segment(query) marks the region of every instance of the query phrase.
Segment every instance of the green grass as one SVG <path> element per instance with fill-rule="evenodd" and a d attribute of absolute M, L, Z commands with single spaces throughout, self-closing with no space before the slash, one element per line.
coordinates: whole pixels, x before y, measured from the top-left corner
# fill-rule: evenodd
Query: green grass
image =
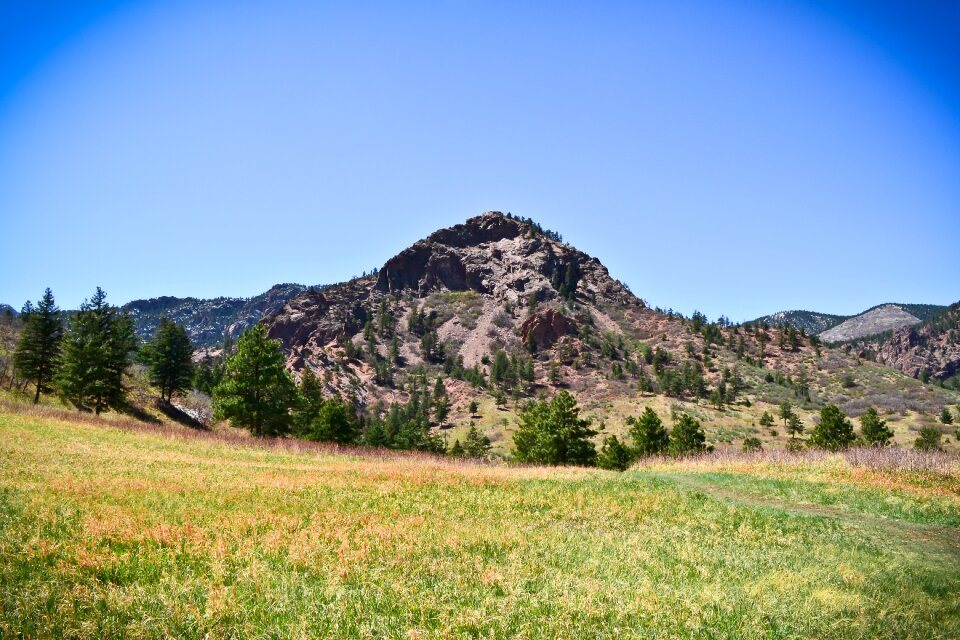
<path fill-rule="evenodd" d="M 955 638 L 960 636 L 960 573 L 958 477 L 871 471 L 850 467 L 839 457 L 802 465 L 756 462 L 748 464 L 662 463 L 620 474 L 599 471 L 471 466 L 419 457 L 364 457 L 242 446 L 169 428 L 154 433 L 48 415 L 0 413 L 0 632 L 5 637 L 626 638 Z"/>

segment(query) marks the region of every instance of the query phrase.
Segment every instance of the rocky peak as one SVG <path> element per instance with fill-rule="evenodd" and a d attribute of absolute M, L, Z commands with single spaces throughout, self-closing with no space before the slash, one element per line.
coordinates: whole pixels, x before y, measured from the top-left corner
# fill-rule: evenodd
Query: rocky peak
<path fill-rule="evenodd" d="M 528 231 L 528 226 L 521 221 L 511 218 L 498 211 L 490 211 L 481 215 L 470 218 L 464 223 L 448 228 L 439 230 L 427 237 L 424 241 L 453 247 L 463 248 L 506 239 L 513 239 Z"/>
<path fill-rule="evenodd" d="M 587 294 L 604 300 L 627 304 L 640 303 L 619 283 L 612 279 L 599 261 L 553 238 L 529 222 L 508 217 L 499 212 L 487 212 L 452 227 L 435 232 L 387 261 L 379 272 L 375 289 L 382 293 L 414 292 L 419 298 L 434 291 L 471 291 L 492 296 L 499 301 L 522 304 L 533 292 L 543 299 L 556 297 L 557 281 L 562 281 L 571 265 L 580 279 L 580 290 Z"/>

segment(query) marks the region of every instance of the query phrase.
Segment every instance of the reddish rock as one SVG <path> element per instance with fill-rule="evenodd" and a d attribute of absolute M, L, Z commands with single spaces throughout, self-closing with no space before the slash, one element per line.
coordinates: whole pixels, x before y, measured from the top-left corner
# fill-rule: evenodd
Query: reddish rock
<path fill-rule="evenodd" d="M 563 337 L 576 335 L 577 329 L 574 322 L 552 308 L 544 312 L 539 312 L 527 318 L 521 326 L 521 334 L 525 345 L 531 334 L 538 349 L 545 349 L 550 347 Z"/>

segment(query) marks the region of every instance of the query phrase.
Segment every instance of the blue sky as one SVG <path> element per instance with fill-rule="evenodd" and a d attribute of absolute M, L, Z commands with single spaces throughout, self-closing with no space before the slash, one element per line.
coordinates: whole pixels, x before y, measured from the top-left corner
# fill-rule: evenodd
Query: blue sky
<path fill-rule="evenodd" d="M 64 2 L 0 0 L 0 223 L 4 260 L 0 300 L 18 307 L 50 285 L 62 306 L 75 307 L 99 284 L 115 303 L 161 295 L 255 295 L 277 282 L 334 283 L 379 265 L 419 237 L 489 209 L 531 216 L 594 256 L 652 305 L 742 319 L 793 307 L 850 314 L 885 301 L 950 303 L 960 296 L 960 2 L 737 0 L 561 3 L 447 1 L 415 3 L 193 0 Z"/>

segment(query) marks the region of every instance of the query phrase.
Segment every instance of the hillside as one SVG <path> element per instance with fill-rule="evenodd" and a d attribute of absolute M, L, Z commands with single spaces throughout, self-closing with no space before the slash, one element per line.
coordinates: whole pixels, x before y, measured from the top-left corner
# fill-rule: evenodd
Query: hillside
<path fill-rule="evenodd" d="M 771 326 L 782 327 L 788 324 L 795 328 L 811 335 L 819 334 L 838 325 L 851 316 L 846 316 L 813 312 L 804 310 L 780 311 L 779 312 L 758 318 L 752 321 L 753 325 L 765 323 Z"/>
<path fill-rule="evenodd" d="M 624 433 L 626 419 L 651 405 L 664 417 L 685 410 L 702 422 L 712 445 L 738 448 L 745 437 L 759 437 L 764 446 L 783 447 L 788 441 L 783 429 L 762 429 L 757 423 L 764 411 L 776 414 L 782 401 L 793 402 L 809 430 L 819 408 L 830 401 L 856 417 L 872 404 L 889 417 L 901 443 L 911 444 L 917 428 L 937 425 L 936 414 L 960 400 L 956 392 L 926 385 L 847 350 L 823 347 L 804 332 L 786 328 L 711 324 L 701 317 L 689 319 L 653 310 L 610 275 L 601 262 L 560 241 L 531 222 L 491 212 L 435 233 L 388 260 L 377 274 L 293 297 L 274 315 L 264 320 L 272 337 L 280 340 L 296 376 L 309 366 L 325 384 L 327 394 L 340 393 L 363 409 L 381 416 L 392 405 L 408 402 L 414 389 L 433 388 L 438 377 L 451 405 L 449 417 L 436 427 L 452 442 L 474 423 L 494 441 L 495 452 L 508 455 L 519 409 L 530 399 L 568 389 L 608 433 Z"/>
<path fill-rule="evenodd" d="M 866 338 L 905 327 L 918 324 L 924 320 L 943 312 L 947 308 L 939 305 L 909 305 L 888 303 L 874 307 L 856 316 L 851 317 L 838 325 L 818 335 L 826 342 L 842 342 Z"/>
<path fill-rule="evenodd" d="M 397 454 L 342 452 L 309 443 L 264 445 L 245 439 L 97 419 L 91 415 L 0 408 L 0 636 L 77 637 L 597 638 L 632 637 L 659 638 L 954 638 L 960 636 L 960 615 L 954 595 L 960 590 L 960 475 L 955 458 L 874 452 L 834 455 L 722 457 L 675 463 L 658 461 L 622 474 L 589 470 L 497 467 Z"/>
<path fill-rule="evenodd" d="M 142 339 L 151 339 L 162 315 L 184 326 L 197 348 L 220 346 L 227 337 L 234 339 L 243 331 L 267 316 L 277 312 L 285 302 L 295 295 L 304 293 L 309 288 L 303 285 L 286 283 L 276 285 L 267 291 L 251 298 L 220 297 L 211 299 L 179 298 L 170 296 L 132 301 L 122 306 L 134 318 L 136 334 Z"/>
<path fill-rule="evenodd" d="M 877 360 L 912 377 L 929 376 L 934 379 L 942 381 L 960 375 L 960 302 L 950 306 L 947 311 L 919 325 L 898 330 L 877 348 Z"/>
<path fill-rule="evenodd" d="M 906 326 L 914 325 L 943 313 L 947 307 L 941 305 L 919 304 L 885 303 L 871 308 L 853 316 L 836 315 L 807 311 L 783 311 L 758 318 L 752 323 L 765 323 L 771 326 L 782 327 L 788 325 L 812 335 L 818 335 L 824 342 L 835 343 L 867 338 L 888 332 Z"/>

